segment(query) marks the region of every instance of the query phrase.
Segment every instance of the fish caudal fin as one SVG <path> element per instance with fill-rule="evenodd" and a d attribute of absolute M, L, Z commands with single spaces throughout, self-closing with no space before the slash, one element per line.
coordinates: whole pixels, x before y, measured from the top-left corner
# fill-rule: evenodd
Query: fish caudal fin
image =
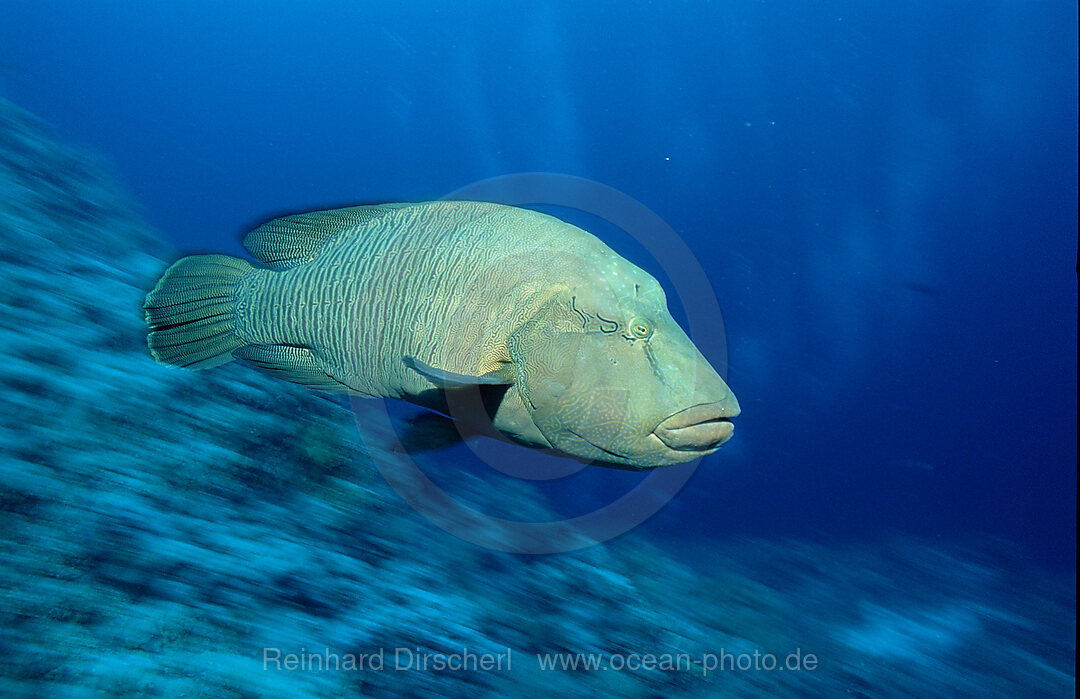
<path fill-rule="evenodd" d="M 254 270 L 253 265 L 241 259 L 225 255 L 213 254 L 186 257 L 171 265 L 145 300 L 146 321 L 150 327 L 148 342 L 151 353 L 158 362 L 195 369 L 209 368 L 231 361 L 233 351 L 245 345 L 235 332 L 235 309 L 239 283 L 246 274 Z"/>

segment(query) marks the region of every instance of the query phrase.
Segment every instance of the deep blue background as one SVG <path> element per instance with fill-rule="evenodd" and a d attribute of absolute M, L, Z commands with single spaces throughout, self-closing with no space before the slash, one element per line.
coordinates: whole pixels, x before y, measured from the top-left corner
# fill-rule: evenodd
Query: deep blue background
<path fill-rule="evenodd" d="M 1047 562 L 1075 566 L 1076 494 L 1077 13 L 1074 2 L 799 2 L 530 3 L 529 9 L 500 2 L 440 3 L 267 2 L 81 3 L 53 0 L 6 0 L 0 7 L 0 92 L 48 121 L 62 138 L 105 153 L 150 220 L 184 251 L 241 251 L 238 240 L 248 227 L 278 213 L 356 202 L 434 199 L 481 178 L 535 169 L 584 176 L 618 188 L 653 209 L 681 234 L 705 266 L 722 301 L 730 344 L 730 381 L 745 408 L 734 441 L 706 461 L 676 502 L 648 524 L 653 533 L 674 537 L 765 535 L 844 540 L 898 530 L 950 541 L 992 534 L 1015 539 Z M 572 510 L 626 488 L 633 474 L 594 470 L 548 486 L 556 502 Z"/>

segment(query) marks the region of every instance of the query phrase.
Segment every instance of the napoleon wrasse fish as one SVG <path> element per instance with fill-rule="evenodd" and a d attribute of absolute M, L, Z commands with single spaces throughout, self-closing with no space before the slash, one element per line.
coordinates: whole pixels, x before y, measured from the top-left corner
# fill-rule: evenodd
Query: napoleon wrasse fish
<path fill-rule="evenodd" d="M 731 436 L 739 405 L 733 393 L 671 317 L 658 281 L 585 231 L 553 217 L 525 209 L 488 203 L 442 201 L 355 207 L 293 215 L 270 221 L 248 233 L 243 244 L 264 267 L 222 254 L 185 257 L 172 265 L 145 299 L 149 349 L 158 362 L 201 370 L 238 358 L 280 378 L 318 390 L 401 399 L 463 418 L 453 407 L 455 395 L 480 392 L 488 430 L 517 443 L 616 468 L 643 469 L 685 462 L 712 452 Z"/>

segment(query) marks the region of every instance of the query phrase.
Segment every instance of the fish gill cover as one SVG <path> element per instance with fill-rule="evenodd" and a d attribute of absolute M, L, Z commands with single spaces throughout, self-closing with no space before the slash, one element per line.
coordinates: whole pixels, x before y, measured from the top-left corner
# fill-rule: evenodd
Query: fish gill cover
<path fill-rule="evenodd" d="M 754 539 L 722 544 L 691 541 L 676 555 L 637 535 L 560 556 L 519 556 L 465 543 L 428 524 L 389 489 L 370 462 L 378 444 L 360 444 L 346 409 L 309 391 L 269 379 L 246 367 L 194 374 L 156 365 L 145 350 L 141 298 L 174 255 L 140 219 L 95 158 L 55 143 L 33 116 L 0 101 L 0 330 L 3 430 L 0 434 L 0 692 L 6 696 L 160 695 L 229 697 L 370 696 L 513 696 L 543 687 L 546 696 L 702 696 L 824 694 L 843 687 L 854 696 L 973 694 L 1072 696 L 1073 580 L 1047 575 L 1006 544 L 946 550 L 901 537 L 871 547 Z M 475 503 L 535 521 L 555 518 L 535 492 L 504 480 L 498 486 L 464 474 L 456 489 Z"/>

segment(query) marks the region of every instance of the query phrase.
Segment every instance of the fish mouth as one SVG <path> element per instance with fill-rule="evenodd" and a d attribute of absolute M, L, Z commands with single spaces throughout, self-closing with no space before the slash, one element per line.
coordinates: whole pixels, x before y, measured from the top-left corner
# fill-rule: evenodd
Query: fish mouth
<path fill-rule="evenodd" d="M 727 401 L 699 404 L 674 414 L 661 421 L 652 433 L 671 449 L 679 451 L 699 451 L 706 452 L 714 450 L 728 440 L 733 434 L 734 426 L 730 419 L 738 415 L 739 409 Z"/>

